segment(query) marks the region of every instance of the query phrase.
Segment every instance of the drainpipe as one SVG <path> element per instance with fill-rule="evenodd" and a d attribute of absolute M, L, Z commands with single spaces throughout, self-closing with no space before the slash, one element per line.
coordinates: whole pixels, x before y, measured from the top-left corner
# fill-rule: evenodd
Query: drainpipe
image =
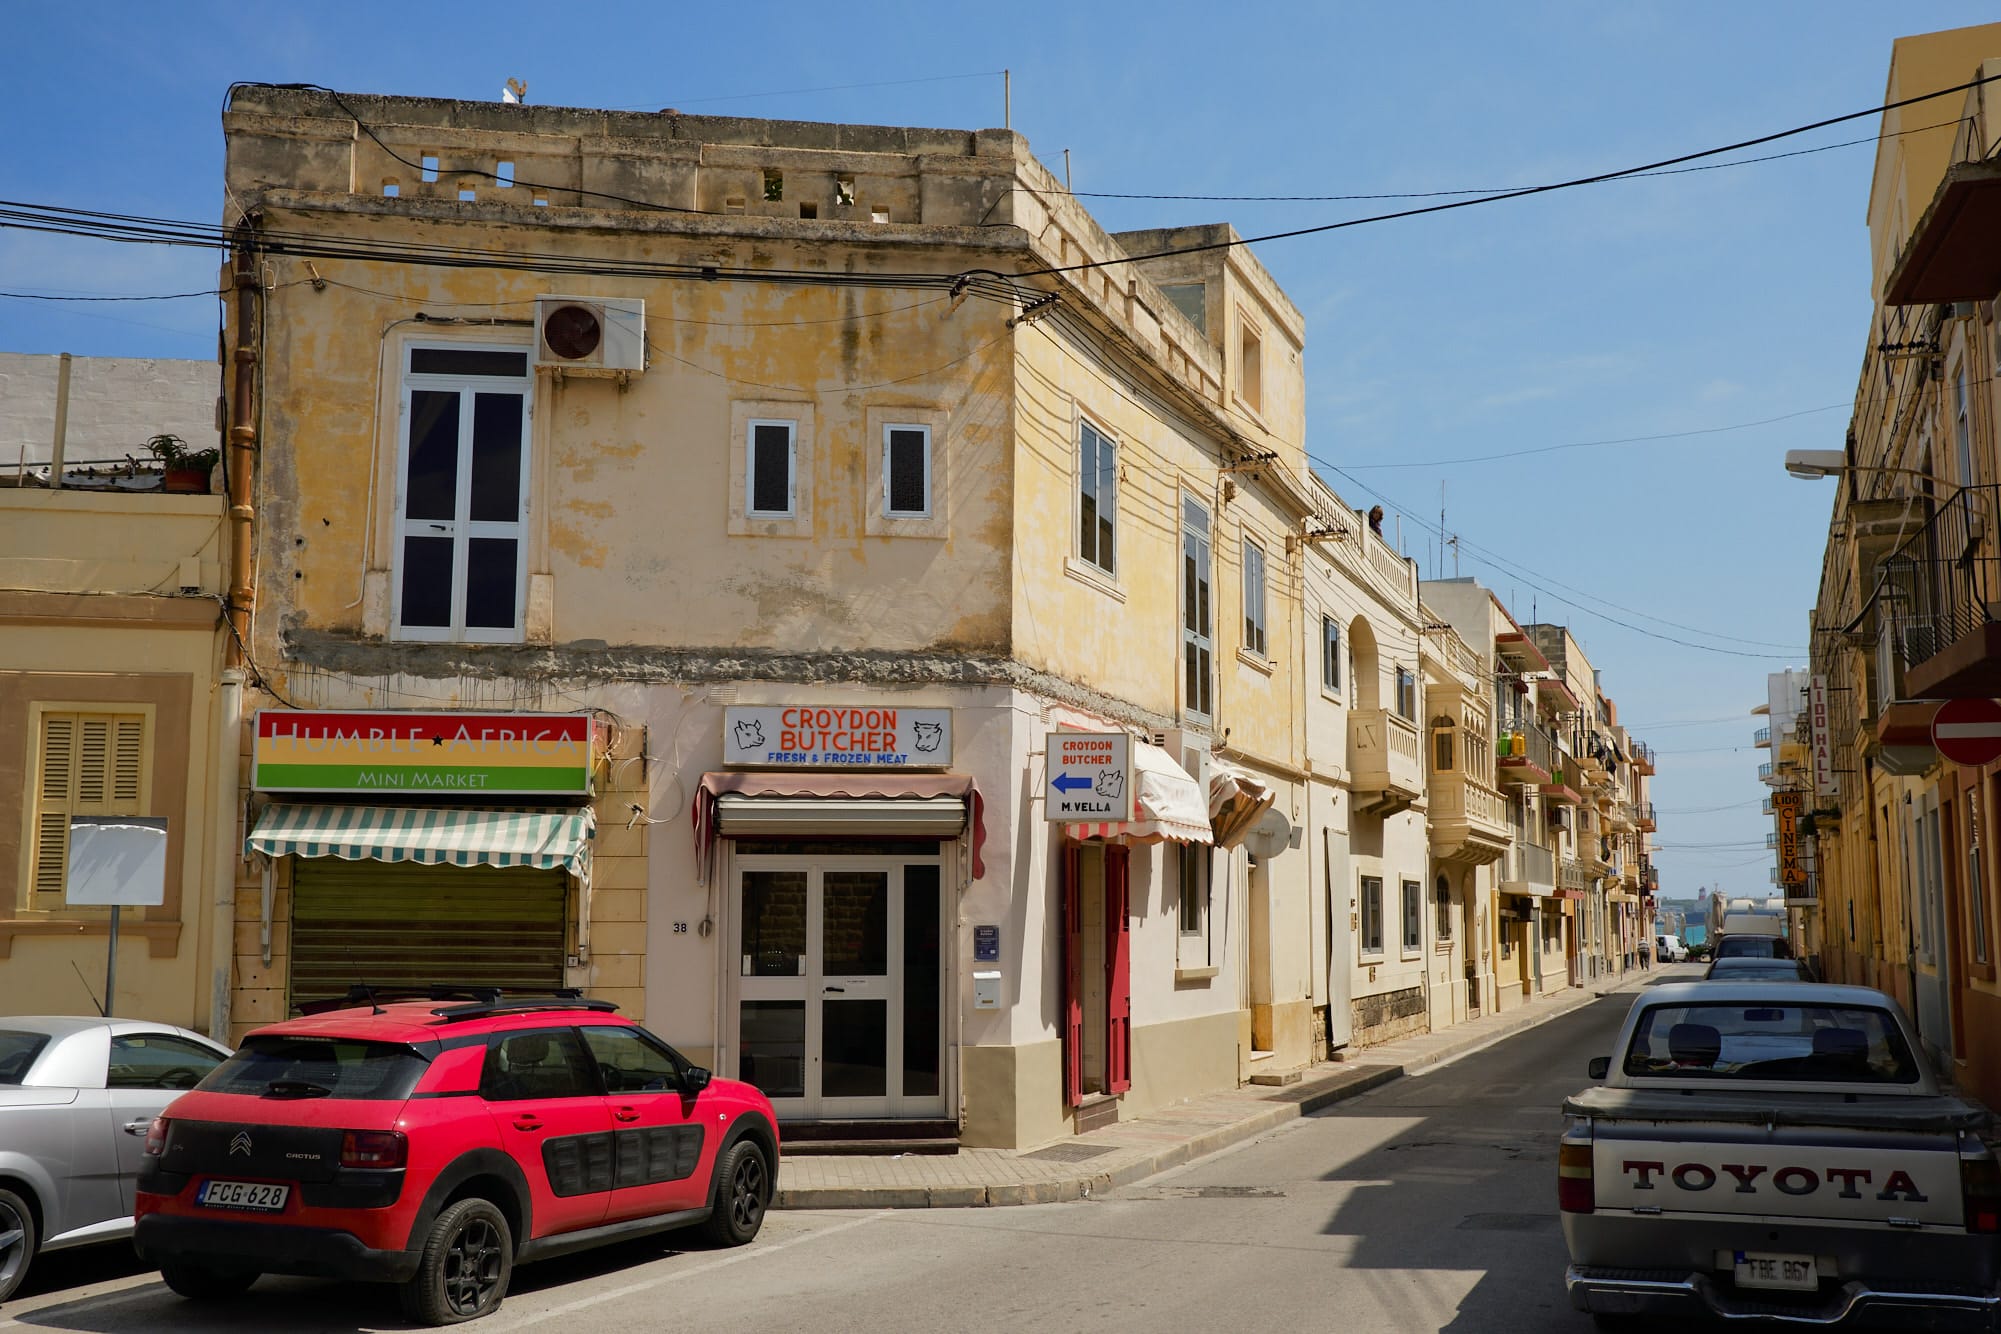
<path fill-rule="evenodd" d="M 225 666 L 237 667 L 245 665 L 255 596 L 253 574 L 253 486 L 257 447 L 255 388 L 258 358 L 255 339 L 257 278 L 249 217 L 238 227 L 234 243 L 234 281 L 237 295 L 235 369 L 228 447 L 230 451 L 227 478 L 230 549 L 228 615 L 232 635 L 226 649 Z"/>
<path fill-rule="evenodd" d="M 65 463 L 67 425 L 72 369 L 72 354 L 65 352 L 60 354 L 56 395 L 54 428 L 52 438 L 49 489 L 60 489 L 64 486 L 63 475 Z"/>
<path fill-rule="evenodd" d="M 242 809 L 239 795 L 242 694 L 247 675 L 243 669 L 234 667 L 223 670 L 217 695 L 216 755 L 215 774 L 211 805 L 215 855 L 211 932 L 211 995 L 208 1034 L 216 1040 L 230 1046 L 237 869 L 242 858 L 237 831 L 237 813 Z"/>

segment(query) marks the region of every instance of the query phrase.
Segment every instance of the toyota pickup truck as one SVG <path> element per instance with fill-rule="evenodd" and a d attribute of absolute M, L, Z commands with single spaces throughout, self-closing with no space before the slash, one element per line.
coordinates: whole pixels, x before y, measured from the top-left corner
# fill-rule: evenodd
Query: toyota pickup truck
<path fill-rule="evenodd" d="M 1820 1325 L 1887 1318 L 1900 1330 L 1996 1330 L 2001 1307 L 2001 1172 L 1983 1135 L 1991 1123 L 1987 1110 L 1938 1084 L 1906 1017 L 1890 998 L 1873 989 L 1808 983 L 1717 983 L 1657 985 L 1634 1001 L 1611 1056 L 1591 1061 L 1590 1076 L 1603 1082 L 1566 1100 L 1558 1172 L 1559 1209 L 1570 1261 L 1565 1280 L 1572 1303 L 1604 1329 L 1627 1328 L 1636 1317 L 1675 1314 Z"/>

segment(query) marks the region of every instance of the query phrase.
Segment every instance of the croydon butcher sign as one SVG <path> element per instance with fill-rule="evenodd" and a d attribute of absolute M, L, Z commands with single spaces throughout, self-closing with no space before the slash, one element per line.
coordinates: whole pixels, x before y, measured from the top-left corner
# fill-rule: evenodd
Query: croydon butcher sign
<path fill-rule="evenodd" d="M 803 768 L 855 767 L 912 769 L 949 767 L 952 761 L 952 710 L 890 706 L 731 706 L 724 710 L 724 764 L 729 766 Z"/>
<path fill-rule="evenodd" d="M 265 792 L 324 793 L 476 794 L 480 796 L 589 795 L 593 731 L 588 714 L 399 713 L 267 710 L 257 713 L 252 787 Z"/>

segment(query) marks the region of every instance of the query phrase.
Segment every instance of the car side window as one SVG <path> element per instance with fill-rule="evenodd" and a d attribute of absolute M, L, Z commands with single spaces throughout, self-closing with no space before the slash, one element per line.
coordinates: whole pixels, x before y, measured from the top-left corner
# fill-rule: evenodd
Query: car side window
<path fill-rule="evenodd" d="M 589 1058 L 573 1028 L 545 1028 L 503 1035 L 490 1044 L 480 1080 L 480 1094 L 491 1102 L 593 1096 L 599 1093 Z"/>
<path fill-rule="evenodd" d="M 607 1094 L 676 1092 L 682 1088 L 679 1066 L 667 1049 L 639 1030 L 627 1026 L 595 1025 L 583 1028 L 584 1039 L 597 1065 Z"/>
<path fill-rule="evenodd" d="M 127 1034 L 112 1036 L 106 1084 L 108 1088 L 185 1090 L 192 1088 L 224 1059 L 206 1047 L 178 1036 L 163 1034 Z"/>

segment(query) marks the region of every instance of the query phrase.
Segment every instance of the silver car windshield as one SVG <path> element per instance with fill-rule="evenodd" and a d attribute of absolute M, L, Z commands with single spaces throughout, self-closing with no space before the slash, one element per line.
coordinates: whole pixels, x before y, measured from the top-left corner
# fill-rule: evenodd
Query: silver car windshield
<path fill-rule="evenodd" d="M 1892 1015 L 1879 1008 L 1820 1005 L 1704 1002 L 1647 1007 L 1640 1015 L 1622 1067 L 1627 1077 L 1649 1078 L 1897 1084 L 1917 1084 L 1921 1072 Z"/>
<path fill-rule="evenodd" d="M 47 1034 L 0 1029 L 0 1085 L 20 1085 L 49 1039 Z"/>

